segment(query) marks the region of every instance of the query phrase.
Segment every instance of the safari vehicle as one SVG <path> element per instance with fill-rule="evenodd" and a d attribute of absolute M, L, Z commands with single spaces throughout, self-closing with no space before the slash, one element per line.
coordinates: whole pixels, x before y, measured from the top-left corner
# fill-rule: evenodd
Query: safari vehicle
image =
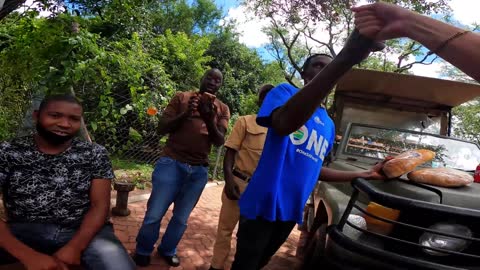
<path fill-rule="evenodd" d="M 369 181 L 357 179 L 351 183 L 335 183 L 319 182 L 305 209 L 304 236 L 306 235 L 306 243 L 301 251 L 304 269 L 480 269 L 480 233 L 480 185 L 475 183 L 461 188 L 441 188 L 412 182 L 403 177 L 386 181 Z M 473 172 L 480 161 L 480 148 L 474 143 L 449 137 L 452 129 L 452 108 L 470 100 L 480 95 L 480 86 L 431 78 L 356 69 L 345 75 L 338 83 L 331 112 L 336 125 L 337 141 L 333 151 L 324 166 L 331 168 L 348 171 L 367 169 L 387 156 L 393 156 L 407 150 L 423 148 L 436 151 L 436 159 L 422 166 L 431 167 L 447 167 Z"/>

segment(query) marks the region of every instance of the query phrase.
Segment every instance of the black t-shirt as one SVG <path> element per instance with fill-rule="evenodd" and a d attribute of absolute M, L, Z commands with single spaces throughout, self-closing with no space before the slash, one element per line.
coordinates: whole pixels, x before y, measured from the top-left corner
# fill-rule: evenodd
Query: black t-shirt
<path fill-rule="evenodd" d="M 71 146 L 61 154 L 53 155 L 46 154 L 39 151 L 32 135 L 15 139 L 10 142 L 0 143 L 0 186 L 2 187 L 8 222 L 49 223 L 70 226 L 79 226 L 90 205 L 89 193 L 92 179 L 112 180 L 114 176 L 110 160 L 106 149 L 102 146 L 74 139 Z"/>

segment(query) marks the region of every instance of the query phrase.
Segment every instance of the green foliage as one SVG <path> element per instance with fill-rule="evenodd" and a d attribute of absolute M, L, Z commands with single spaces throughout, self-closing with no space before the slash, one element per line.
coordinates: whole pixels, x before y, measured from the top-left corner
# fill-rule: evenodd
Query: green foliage
<path fill-rule="evenodd" d="M 479 119 L 480 115 L 480 100 L 476 100 L 462 105 L 454 108 L 453 113 L 454 117 L 453 126 L 453 132 L 455 136 L 469 140 L 476 143 L 480 145 L 480 123 Z"/>
<path fill-rule="evenodd" d="M 53 5 L 54 1 L 42 0 L 38 10 L 34 9 L 22 14 L 13 13 L 0 22 L 0 139 L 8 139 L 14 136 L 21 126 L 27 110 L 31 105 L 32 96 L 54 93 L 75 93 L 81 100 L 84 106 L 86 124 L 91 136 L 96 142 L 104 145 L 115 155 L 136 158 L 133 151 L 148 151 L 157 156 L 165 140 L 155 132 L 158 118 L 146 115 L 147 108 L 154 107 L 161 112 L 175 92 L 197 88 L 201 77 L 206 69 L 213 67 L 221 68 L 225 75 L 225 83 L 219 95 L 231 108 L 233 114 L 240 112 L 245 114 L 254 113 L 257 109 L 252 102 L 256 96 L 256 88 L 265 83 L 276 83 L 283 80 L 282 70 L 275 65 L 263 63 L 259 55 L 239 42 L 236 34 L 228 27 L 221 27 L 219 23 L 222 13 L 213 0 L 169 0 L 165 1 L 141 0 L 115 0 L 109 1 L 87 0 L 68 0 L 68 12 L 62 12 L 63 8 Z M 48 18 L 37 17 L 43 7 L 53 12 Z"/>
<path fill-rule="evenodd" d="M 174 34 L 169 30 L 167 30 L 164 35 L 160 35 L 153 40 L 151 45 L 149 45 L 152 51 L 153 57 L 165 64 L 165 68 L 168 72 L 172 81 L 176 82 L 178 90 L 191 90 L 192 86 L 197 86 L 204 72 L 206 64 L 213 58 L 205 55 L 210 43 L 210 38 L 203 36 L 194 36 L 190 37 L 186 34 L 182 32 Z"/>
<path fill-rule="evenodd" d="M 147 187 L 147 183 L 151 181 L 151 177 L 153 170 L 153 165 L 129 161 L 116 157 L 112 159 L 112 165 L 116 176 L 119 181 L 128 181 L 135 184 L 137 189 L 144 189 Z"/>
<path fill-rule="evenodd" d="M 469 140 L 478 144 L 480 144 L 480 123 L 479 119 L 480 115 L 480 101 L 477 97 L 477 99 L 466 103 L 459 106 L 453 109 L 453 135 L 457 137 L 463 138 Z M 442 67 L 442 76 L 449 78 L 449 79 L 467 83 L 473 83 L 478 84 L 478 82 L 474 80 L 469 76 L 464 73 L 457 68 L 445 62 Z"/>
<path fill-rule="evenodd" d="M 280 67 L 274 64 L 262 62 L 257 52 L 247 47 L 239 42 L 237 35 L 228 28 L 213 37 L 209 48 L 206 53 L 213 59 L 209 62 L 209 66 L 220 69 L 223 73 L 224 77 L 224 83 L 218 94 L 219 98 L 225 102 L 229 107 L 232 114 L 238 113 L 245 114 L 255 113 L 257 109 L 251 110 L 242 108 L 242 101 L 245 96 L 256 95 L 257 90 L 261 85 L 269 83 L 276 84 L 281 81 L 284 81 Z"/>

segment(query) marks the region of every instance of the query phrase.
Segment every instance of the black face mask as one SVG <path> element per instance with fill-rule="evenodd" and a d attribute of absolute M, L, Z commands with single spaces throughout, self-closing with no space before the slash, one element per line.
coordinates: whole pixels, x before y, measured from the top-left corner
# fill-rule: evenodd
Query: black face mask
<path fill-rule="evenodd" d="M 62 136 L 49 131 L 42 126 L 39 122 L 37 122 L 36 127 L 37 132 L 39 136 L 46 140 L 49 143 L 53 145 L 61 145 L 75 137 L 75 133 L 74 135 L 70 135 Z"/>

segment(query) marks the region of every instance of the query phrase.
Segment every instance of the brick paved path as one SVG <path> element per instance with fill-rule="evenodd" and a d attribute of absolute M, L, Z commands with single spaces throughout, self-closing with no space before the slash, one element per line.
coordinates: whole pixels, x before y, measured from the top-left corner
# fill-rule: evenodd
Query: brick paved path
<path fill-rule="evenodd" d="M 181 260 L 181 266 L 176 268 L 170 268 L 173 270 L 207 270 L 211 259 L 217 224 L 221 203 L 221 193 L 224 186 L 213 186 L 205 189 L 199 202 L 189 219 L 189 225 L 178 247 L 178 255 Z M 135 247 L 135 238 L 144 216 L 146 205 L 146 201 L 129 204 L 132 214 L 127 217 L 113 217 L 116 234 L 129 251 L 132 252 Z M 270 270 L 295 270 L 298 265 L 298 261 L 295 257 L 296 246 L 299 238 L 300 232 L 295 228 L 287 241 L 280 249 L 270 263 L 270 264 L 263 269 Z M 152 257 L 152 265 L 143 269 L 159 270 L 170 269 L 162 259 L 154 255 Z M 161 231 L 162 236 L 171 215 L 171 208 L 162 222 Z M 230 262 L 233 258 L 233 254 L 231 255 Z"/>

